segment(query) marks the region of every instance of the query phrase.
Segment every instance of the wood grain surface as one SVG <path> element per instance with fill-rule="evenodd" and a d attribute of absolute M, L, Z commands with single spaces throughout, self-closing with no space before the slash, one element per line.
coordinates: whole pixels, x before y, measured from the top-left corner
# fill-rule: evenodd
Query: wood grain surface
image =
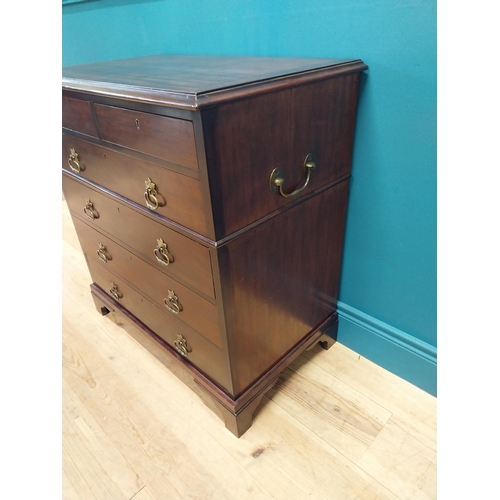
<path fill-rule="evenodd" d="M 204 55 L 186 55 L 162 54 L 144 57 L 124 59 L 103 63 L 93 63 L 63 68 L 63 78 L 91 80 L 98 82 L 109 82 L 136 87 L 148 87 L 172 91 L 197 93 L 208 92 L 255 81 L 267 80 L 281 76 L 345 63 L 351 60 L 342 59 L 253 57 Z"/>
<path fill-rule="evenodd" d="M 352 150 L 357 103 L 359 73 L 356 73 L 235 101 L 201 111 L 202 115 L 207 167 L 210 174 L 210 186 L 216 236 L 220 239 L 315 191 L 350 175 Z M 269 183 L 271 172 L 276 168 L 281 169 L 285 180 L 284 190 L 287 195 L 305 183 L 304 162 L 308 154 L 313 154 L 315 166 L 309 184 L 299 195 L 287 199 L 277 194 L 271 194 Z"/>
<path fill-rule="evenodd" d="M 227 336 L 233 380 L 233 389 L 236 396 L 242 392 L 281 358 L 298 342 L 335 312 L 336 306 L 348 186 L 346 180 L 303 202 L 292 207 L 255 228 L 246 232 L 219 249 L 219 266 Z"/>
<path fill-rule="evenodd" d="M 83 250 L 95 282 L 104 290 L 109 290 L 109 282 L 119 277 L 141 293 L 146 298 L 173 317 L 185 323 L 196 330 L 219 347 L 221 342 L 218 326 L 217 310 L 215 305 L 173 279 L 159 271 L 147 263 L 111 241 L 97 236 L 98 233 L 86 231 L 88 226 L 78 223 L 77 229 L 86 228 L 79 235 Z M 178 304 L 180 311 L 176 314 L 169 311 L 163 302 L 168 296 L 168 290 L 173 291 L 178 298 Z M 105 265 L 98 257 L 96 249 L 100 240 L 104 241 L 109 259 Z"/>
<path fill-rule="evenodd" d="M 120 145 L 191 168 L 198 169 L 198 164 L 195 143 L 193 125 L 191 121 L 177 119 L 110 106 L 94 104 L 98 126 L 102 136 L 103 141 Z"/>
<path fill-rule="evenodd" d="M 63 96 L 62 101 L 62 127 L 88 135 L 97 138 L 98 134 L 93 115 L 91 105 L 90 103 L 79 99 L 68 98 Z"/>
<path fill-rule="evenodd" d="M 62 164 L 64 172 L 68 171 L 68 161 L 70 149 L 74 148 L 79 155 L 81 167 L 80 178 L 87 180 L 138 204 L 147 209 L 145 198 L 146 182 L 149 178 L 156 186 L 158 206 L 155 210 L 150 210 L 152 214 L 159 214 L 180 224 L 206 235 L 206 215 L 203 209 L 203 197 L 202 190 L 199 180 L 171 171 L 149 162 L 139 160 L 67 135 L 63 135 L 62 148 Z M 71 200 L 70 193 L 66 193 L 67 199 Z"/>
<path fill-rule="evenodd" d="M 87 188 L 75 181 L 63 177 L 63 187 L 66 191 L 68 203 L 72 212 L 73 217 L 78 218 L 91 225 L 94 229 L 116 241 L 126 248 L 151 264 L 156 268 L 182 282 L 187 283 L 211 298 L 215 297 L 209 250 L 204 246 L 193 240 L 183 236 L 152 217 L 146 217 L 127 205 L 104 196 L 101 192 Z M 158 262 L 154 253 L 159 237 L 167 244 L 169 254 L 173 260 L 169 266 L 165 266 Z M 82 209 L 85 204 L 84 198 L 89 197 L 92 201 L 96 210 L 99 209 L 99 217 L 93 220 L 88 219 Z"/>

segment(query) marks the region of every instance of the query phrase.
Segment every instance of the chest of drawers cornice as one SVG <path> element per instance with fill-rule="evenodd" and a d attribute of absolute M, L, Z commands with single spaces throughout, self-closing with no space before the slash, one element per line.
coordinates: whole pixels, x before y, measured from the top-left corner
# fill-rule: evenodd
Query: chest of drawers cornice
<path fill-rule="evenodd" d="M 218 412 L 231 432 L 240 437 L 251 425 L 252 416 L 265 392 L 273 386 L 283 369 L 300 354 L 320 342 L 326 349 L 334 342 L 338 322 L 336 307 L 360 73 L 368 67 L 359 60 L 160 55 L 68 67 L 63 70 L 63 132 L 62 147 L 63 189 L 93 282 L 90 287 L 98 312 L 123 317 L 152 339 L 183 368 L 186 376 Z"/>

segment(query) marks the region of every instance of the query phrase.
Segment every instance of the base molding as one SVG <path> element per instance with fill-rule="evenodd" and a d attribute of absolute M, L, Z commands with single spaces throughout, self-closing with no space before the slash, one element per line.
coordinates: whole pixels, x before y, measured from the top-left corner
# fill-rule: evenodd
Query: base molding
<path fill-rule="evenodd" d="M 112 298 L 97 285 L 93 283 L 90 287 L 96 309 L 104 316 L 111 317 L 117 315 L 126 320 L 134 328 L 126 330 L 130 334 L 189 387 L 224 421 L 226 428 L 232 432 L 236 437 L 240 437 L 250 428 L 254 414 L 266 392 L 270 390 L 276 383 L 280 374 L 293 360 L 306 350 L 312 349 L 316 344 L 320 344 L 324 349 L 328 349 L 335 343 L 338 323 L 337 311 L 333 313 L 330 317 L 311 331 L 299 342 L 241 394 L 234 398 L 193 365 L 189 363 L 166 342 L 133 315 L 117 301 Z"/>
<path fill-rule="evenodd" d="M 433 395 L 437 395 L 437 348 L 430 345 L 394 327 L 339 301 L 338 306 L 339 322 L 338 341 L 368 359 Z"/>

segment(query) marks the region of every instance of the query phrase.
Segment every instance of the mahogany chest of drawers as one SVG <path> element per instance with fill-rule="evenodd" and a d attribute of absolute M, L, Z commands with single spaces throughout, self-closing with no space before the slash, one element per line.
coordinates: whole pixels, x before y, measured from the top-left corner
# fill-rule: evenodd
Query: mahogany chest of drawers
<path fill-rule="evenodd" d="M 70 67 L 63 70 L 62 115 L 63 189 L 93 281 L 90 289 L 99 313 L 123 315 L 152 337 L 183 366 L 235 435 L 239 436 L 251 426 L 252 415 L 266 391 L 275 383 L 281 371 L 300 353 L 320 342 L 327 348 L 336 337 L 337 317 L 336 306 L 360 72 L 367 68 L 361 60 L 162 55 Z"/>

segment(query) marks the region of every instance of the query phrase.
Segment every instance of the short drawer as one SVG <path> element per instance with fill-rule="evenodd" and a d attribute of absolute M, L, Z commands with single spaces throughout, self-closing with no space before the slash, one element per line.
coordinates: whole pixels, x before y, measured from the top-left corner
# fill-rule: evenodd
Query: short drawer
<path fill-rule="evenodd" d="M 96 230 L 107 233 L 137 254 L 156 268 L 210 297 L 215 298 L 210 255 L 208 248 L 191 239 L 184 236 L 155 220 L 141 214 L 124 203 L 117 201 L 101 192 L 73 179 L 68 175 L 63 174 L 63 189 L 68 206 L 74 216 L 84 218 Z M 163 241 L 166 246 L 165 252 L 158 250 L 159 240 Z M 165 266 L 164 252 L 170 257 L 170 264 Z M 87 199 L 89 204 L 87 209 Z"/>
<path fill-rule="evenodd" d="M 225 366 L 222 353 L 220 349 L 183 323 L 162 310 L 135 290 L 120 277 L 112 273 L 106 268 L 100 265 L 92 259 L 88 259 L 89 268 L 93 281 L 105 292 L 116 300 L 131 313 L 170 345 L 189 362 L 222 386 L 227 386 L 225 372 Z"/>
<path fill-rule="evenodd" d="M 102 139 L 108 142 L 119 145 L 190 168 L 198 169 L 198 164 L 193 123 L 191 121 L 173 118 L 100 104 L 95 104 L 96 115 Z"/>
<path fill-rule="evenodd" d="M 140 160 L 68 135 L 63 134 L 62 143 L 62 164 L 63 168 L 121 195 L 147 208 L 152 212 L 160 214 L 201 234 L 206 234 L 206 219 L 203 207 L 203 197 L 200 181 L 177 173 L 152 163 Z M 147 186 L 154 184 L 155 194 L 151 189 L 147 191 Z"/>
<path fill-rule="evenodd" d="M 90 102 L 72 98 L 64 97 L 62 99 L 62 127 L 72 130 L 94 137 L 98 137 L 97 129 L 96 129 Z"/>
<path fill-rule="evenodd" d="M 218 323 L 217 307 L 213 304 L 177 281 L 159 271 L 109 238 L 93 230 L 88 231 L 85 223 L 75 220 L 75 225 L 80 242 L 88 261 L 94 260 L 114 274 L 120 276 L 130 284 L 157 303 L 160 308 L 173 317 L 184 322 L 219 347 L 221 347 L 221 341 Z"/>

